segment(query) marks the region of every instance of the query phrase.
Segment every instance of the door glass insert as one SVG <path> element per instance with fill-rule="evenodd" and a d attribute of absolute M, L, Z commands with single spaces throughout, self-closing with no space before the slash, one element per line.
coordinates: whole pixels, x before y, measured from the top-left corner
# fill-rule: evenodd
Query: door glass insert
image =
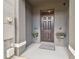
<path fill-rule="evenodd" d="M 51 20 L 51 16 L 48 16 L 48 20 Z"/>

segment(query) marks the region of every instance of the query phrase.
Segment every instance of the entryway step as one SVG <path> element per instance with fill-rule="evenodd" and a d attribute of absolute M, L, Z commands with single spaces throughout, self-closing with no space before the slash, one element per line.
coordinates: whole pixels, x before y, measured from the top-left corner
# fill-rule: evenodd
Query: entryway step
<path fill-rule="evenodd" d="M 17 56 L 15 56 L 11 59 L 29 59 L 27 57 Z"/>

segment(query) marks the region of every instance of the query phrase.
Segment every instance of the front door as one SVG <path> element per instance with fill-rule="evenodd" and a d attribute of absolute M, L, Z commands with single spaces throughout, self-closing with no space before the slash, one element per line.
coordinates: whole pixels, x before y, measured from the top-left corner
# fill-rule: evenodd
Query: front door
<path fill-rule="evenodd" d="M 49 42 L 54 42 L 54 15 L 52 14 L 53 15 L 50 14 L 48 15 L 42 15 L 41 18 L 41 41 L 43 41 L 46 42 L 44 41 Z"/>

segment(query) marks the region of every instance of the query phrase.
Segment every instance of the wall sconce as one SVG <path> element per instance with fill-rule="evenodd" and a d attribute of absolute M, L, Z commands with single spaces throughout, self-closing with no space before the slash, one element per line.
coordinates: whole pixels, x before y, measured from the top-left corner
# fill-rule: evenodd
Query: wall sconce
<path fill-rule="evenodd" d="M 6 18 L 9 24 L 11 24 L 13 21 L 12 17 L 8 17 Z"/>

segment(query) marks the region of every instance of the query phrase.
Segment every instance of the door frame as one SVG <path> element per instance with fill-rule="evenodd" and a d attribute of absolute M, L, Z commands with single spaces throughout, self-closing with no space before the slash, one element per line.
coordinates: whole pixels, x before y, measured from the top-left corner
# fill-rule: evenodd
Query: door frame
<path fill-rule="evenodd" d="M 41 40 L 41 12 L 42 10 L 40 10 L 40 42 L 45 42 Z M 54 16 L 54 22 L 53 25 L 55 29 L 55 9 L 45 9 L 45 10 L 53 10 L 54 11 L 53 16 Z M 55 39 L 53 43 L 55 42 Z M 53 35 L 54 35 L 54 32 Z M 54 36 L 53 37 L 54 37 Z M 53 38 L 54 39 L 54 38 Z"/>

